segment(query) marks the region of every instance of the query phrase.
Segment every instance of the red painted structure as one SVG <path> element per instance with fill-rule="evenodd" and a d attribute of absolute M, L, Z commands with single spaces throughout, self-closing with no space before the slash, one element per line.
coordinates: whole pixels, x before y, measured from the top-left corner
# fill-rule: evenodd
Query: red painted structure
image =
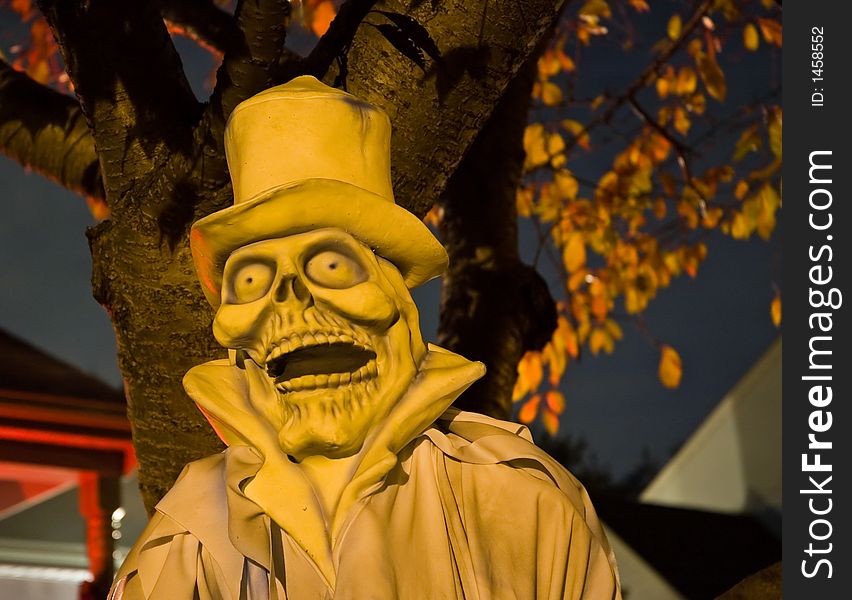
<path fill-rule="evenodd" d="M 86 545 L 93 582 L 85 586 L 85 594 L 104 599 L 113 575 L 113 548 L 111 517 L 120 502 L 119 479 L 136 465 L 132 446 L 130 424 L 126 416 L 126 405 L 123 393 L 50 356 L 8 333 L 0 331 L 0 476 L 6 475 L 5 487 L 0 489 L 0 509 L 8 507 L 10 502 L 27 500 L 51 487 L 51 472 L 55 483 L 62 484 L 62 472 L 77 480 L 79 487 L 80 511 L 86 522 Z"/>

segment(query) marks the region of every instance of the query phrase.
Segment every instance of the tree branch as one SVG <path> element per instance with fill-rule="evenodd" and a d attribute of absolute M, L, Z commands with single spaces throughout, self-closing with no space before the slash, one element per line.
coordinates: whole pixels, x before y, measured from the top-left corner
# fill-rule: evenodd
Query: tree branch
<path fill-rule="evenodd" d="M 285 51 L 286 28 L 291 9 L 288 0 L 240 0 L 235 12 L 238 30 L 231 46 L 226 50 L 223 62 L 217 73 L 217 82 L 207 111 L 212 135 L 211 141 L 222 152 L 224 127 L 233 109 L 244 100 L 271 86 L 280 60 Z"/>
<path fill-rule="evenodd" d="M 23 166 L 50 178 L 67 188 L 85 195 L 103 199 L 104 191 L 97 154 L 88 126 L 78 103 L 72 98 L 57 92 L 32 80 L 25 74 L 15 70 L 5 62 L 0 59 L 0 151 Z"/>
<path fill-rule="evenodd" d="M 309 74 L 321 79 L 325 76 L 334 61 L 346 54 L 358 29 L 372 8 L 376 4 L 376 0 L 348 0 L 341 7 L 331 24 L 328 30 L 320 39 L 307 58 L 300 61 L 290 60 L 284 63 L 278 77 L 282 81 L 286 81 L 296 75 Z"/>
<path fill-rule="evenodd" d="M 134 183 L 148 176 L 175 154 L 189 154 L 192 150 L 192 126 L 200 115 L 199 106 L 188 84 L 180 61 L 158 10 L 148 2 L 117 2 L 113 0 L 39 0 L 38 4 L 46 18 L 60 47 L 66 66 L 96 142 L 101 162 L 105 186 L 114 215 L 120 199 Z"/>
<path fill-rule="evenodd" d="M 713 0 L 703 0 L 696 8 L 694 12 L 682 27 L 680 35 L 674 40 L 670 40 L 660 53 L 642 72 L 621 95 L 609 101 L 605 109 L 596 117 L 588 122 L 581 132 L 567 142 L 567 149 L 571 149 L 581 137 L 597 127 L 604 124 L 609 123 L 618 110 L 654 79 L 658 72 L 666 63 L 686 42 L 713 5 Z"/>
<path fill-rule="evenodd" d="M 382 11 L 411 17 L 423 30 L 414 35 L 419 39 L 429 36 L 429 46 L 439 50 L 441 59 L 428 58 L 423 68 L 397 48 L 377 27 L 359 27 L 347 53 L 345 80 L 347 90 L 355 96 L 382 107 L 390 116 L 393 129 L 391 146 L 394 190 L 397 202 L 421 217 L 433 206 L 477 134 L 484 125 L 506 88 L 558 19 L 564 0 L 516 0 L 502 4 L 500 10 L 494 10 L 493 0 L 445 0 L 440 3 L 413 3 L 408 0 L 384 0 Z M 341 75 L 333 64 L 323 80 L 329 84 Z"/>
<path fill-rule="evenodd" d="M 200 45 L 211 51 L 221 55 L 230 47 L 233 41 L 240 34 L 235 17 L 219 7 L 211 0 L 158 0 L 161 14 L 165 20 L 180 29 L 181 33 L 194 40 Z"/>

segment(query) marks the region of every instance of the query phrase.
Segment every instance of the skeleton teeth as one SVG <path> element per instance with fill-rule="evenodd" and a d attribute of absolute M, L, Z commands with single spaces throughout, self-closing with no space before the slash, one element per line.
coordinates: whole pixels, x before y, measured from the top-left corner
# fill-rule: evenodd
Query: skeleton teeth
<path fill-rule="evenodd" d="M 351 373 L 347 372 L 339 374 L 339 385 L 344 385 L 348 384 L 351 380 Z"/>
<path fill-rule="evenodd" d="M 341 375 L 336 373 L 328 375 L 327 387 L 338 387 L 340 383 Z"/>

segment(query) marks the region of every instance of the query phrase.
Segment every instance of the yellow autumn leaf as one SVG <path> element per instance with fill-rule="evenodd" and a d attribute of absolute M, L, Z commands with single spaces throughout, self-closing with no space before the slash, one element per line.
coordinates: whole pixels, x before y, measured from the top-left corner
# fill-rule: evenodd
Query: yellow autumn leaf
<path fill-rule="evenodd" d="M 679 14 L 674 14 L 669 20 L 667 26 L 667 34 L 670 40 L 674 41 L 677 40 L 680 35 L 682 28 L 682 22 L 681 18 Z"/>
<path fill-rule="evenodd" d="M 532 213 L 534 194 L 533 186 L 529 186 L 525 187 L 520 187 L 516 189 L 516 203 L 518 215 L 521 217 L 530 217 Z"/>
<path fill-rule="evenodd" d="M 617 322 L 612 319 L 607 319 L 604 325 L 610 336 L 615 340 L 619 340 L 623 338 L 623 330 Z"/>
<path fill-rule="evenodd" d="M 553 178 L 560 196 L 565 199 L 570 200 L 575 200 L 579 189 L 579 184 L 571 172 L 565 169 L 559 169 Z"/>
<path fill-rule="evenodd" d="M 711 207 L 706 210 L 702 218 L 702 226 L 707 229 L 713 229 L 717 227 L 724 213 L 723 209 L 719 207 Z"/>
<path fill-rule="evenodd" d="M 756 27 L 752 24 L 748 22 L 743 31 L 743 41 L 744 45 L 748 50 L 755 51 L 759 45 L 759 36 Z"/>
<path fill-rule="evenodd" d="M 669 82 L 666 78 L 662 77 L 657 77 L 655 84 L 657 93 L 660 98 L 664 99 L 668 96 L 669 92 Z"/>
<path fill-rule="evenodd" d="M 548 356 L 549 372 L 548 381 L 553 386 L 557 386 L 567 365 L 567 355 L 565 346 L 560 336 L 554 335 L 553 339 L 545 348 L 544 353 Z"/>
<path fill-rule="evenodd" d="M 768 126 L 768 133 L 770 149 L 775 157 L 780 160 L 782 157 L 782 111 L 779 106 L 770 113 L 770 120 Z"/>
<path fill-rule="evenodd" d="M 733 158 L 734 161 L 740 161 L 751 152 L 759 150 L 762 145 L 762 139 L 759 133 L 757 125 L 753 125 L 741 133 L 736 143 Z"/>
<path fill-rule="evenodd" d="M 737 200 L 742 200 L 748 192 L 749 188 L 748 182 L 745 180 L 740 180 L 735 187 L 734 195 Z"/>
<path fill-rule="evenodd" d="M 588 134 L 585 131 L 585 126 L 580 122 L 570 119 L 561 120 L 562 127 L 572 134 L 577 140 L 577 144 L 586 150 L 589 150 L 590 146 Z"/>
<path fill-rule="evenodd" d="M 540 123 L 534 123 L 529 125 L 525 129 L 523 139 L 523 144 L 525 152 L 525 171 L 547 163 L 549 158 L 546 146 L 545 131 L 544 126 Z"/>
<path fill-rule="evenodd" d="M 683 107 L 679 106 L 674 108 L 673 125 L 676 131 L 683 135 L 687 134 L 691 126 L 691 122 L 687 115 L 687 114 Z"/>
<path fill-rule="evenodd" d="M 602 328 L 595 328 L 591 333 L 589 340 L 589 348 L 593 355 L 598 355 L 602 350 L 609 354 L 614 350 L 614 341 L 611 337 L 608 331 Z"/>
<path fill-rule="evenodd" d="M 770 310 L 772 322 L 776 327 L 780 327 L 782 316 L 782 302 L 780 296 L 775 296 L 771 303 L 771 310 Z"/>
<path fill-rule="evenodd" d="M 759 209 L 755 221 L 756 229 L 758 233 L 764 240 L 768 240 L 774 230 L 776 223 L 776 213 L 781 201 L 780 197 L 772 185 L 767 183 L 763 186 L 758 194 L 758 203 Z"/>
<path fill-rule="evenodd" d="M 554 132 L 550 134 L 547 140 L 547 150 L 551 165 L 555 168 L 561 167 L 566 161 L 564 153 L 565 147 L 565 141 L 559 133 Z"/>
<path fill-rule="evenodd" d="M 697 76 L 694 70 L 688 66 L 684 66 L 679 70 L 675 86 L 676 93 L 680 95 L 686 95 L 691 94 L 696 90 L 697 82 Z"/>
<path fill-rule="evenodd" d="M 553 83 L 548 81 L 543 83 L 542 86 L 541 96 L 543 103 L 547 106 L 557 106 L 562 102 L 563 98 L 562 91 L 560 87 Z"/>
<path fill-rule="evenodd" d="M 547 50 L 539 59 L 537 64 L 539 76 L 543 81 L 559 73 L 561 66 L 560 61 L 553 50 Z"/>
<path fill-rule="evenodd" d="M 580 9 L 578 14 L 588 17 L 609 18 L 611 17 L 611 9 L 606 0 L 588 0 Z"/>
<path fill-rule="evenodd" d="M 518 414 L 518 418 L 522 423 L 527 424 L 531 423 L 535 419 L 541 399 L 540 395 L 536 394 L 529 399 L 528 401 L 524 403 Z"/>
<path fill-rule="evenodd" d="M 573 273 L 584 266 L 586 261 L 586 255 L 585 242 L 581 233 L 575 231 L 568 234 L 563 252 L 563 261 L 565 266 L 569 273 Z"/>
<path fill-rule="evenodd" d="M 571 357 L 576 358 L 579 354 L 579 346 L 576 332 L 566 317 L 559 315 L 557 322 L 557 329 L 554 335 L 560 335 L 566 350 Z"/>
<path fill-rule="evenodd" d="M 671 346 L 663 345 L 658 370 L 658 375 L 661 382 L 665 387 L 672 389 L 677 388 L 680 383 L 682 375 L 682 362 L 678 353 Z"/>
<path fill-rule="evenodd" d="M 710 96 L 723 103 L 727 94 L 725 75 L 715 60 L 706 54 L 701 54 L 697 59 L 697 66 L 702 80 Z"/>

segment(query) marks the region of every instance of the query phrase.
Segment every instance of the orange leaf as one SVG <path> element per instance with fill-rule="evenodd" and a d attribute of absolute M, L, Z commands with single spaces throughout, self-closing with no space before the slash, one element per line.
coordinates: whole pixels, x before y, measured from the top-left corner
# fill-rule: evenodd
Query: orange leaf
<path fill-rule="evenodd" d="M 545 397 L 548 409 L 557 415 L 562 414 L 566 404 L 564 396 L 559 390 L 552 389 L 547 392 Z"/>
<path fill-rule="evenodd" d="M 678 353 L 671 346 L 665 345 L 662 348 L 658 371 L 658 375 L 661 382 L 665 387 L 672 389 L 677 388 L 680 383 L 682 375 L 682 362 Z"/>
<path fill-rule="evenodd" d="M 567 72 L 575 71 L 576 66 L 572 58 L 565 54 L 562 48 L 558 48 L 556 52 L 556 56 L 563 70 Z"/>
<path fill-rule="evenodd" d="M 316 36 L 320 37 L 325 34 L 336 15 L 336 10 L 331 0 L 325 0 L 316 5 L 312 11 L 310 25 L 311 29 Z"/>
<path fill-rule="evenodd" d="M 527 424 L 531 423 L 535 419 L 541 399 L 540 395 L 536 394 L 529 399 L 522 407 L 519 412 L 518 417 L 521 422 Z"/>
<path fill-rule="evenodd" d="M 85 199 L 87 205 L 93 217 L 99 222 L 107 219 L 110 215 L 110 210 L 107 204 L 101 199 L 90 196 L 86 196 Z"/>
<path fill-rule="evenodd" d="M 424 216 L 423 221 L 428 225 L 430 225 L 436 228 L 440 226 L 441 219 L 443 218 L 443 209 L 439 204 L 434 204 L 427 214 Z"/>
<path fill-rule="evenodd" d="M 757 19 L 759 27 L 764 38 L 767 43 L 781 47 L 782 43 L 782 24 L 776 20 L 769 18 L 764 18 L 758 17 Z"/>
<path fill-rule="evenodd" d="M 544 424 L 545 428 L 550 435 L 553 436 L 558 432 L 559 426 L 559 420 L 557 415 L 548 410 L 544 410 L 542 413 L 542 420 Z"/>
<path fill-rule="evenodd" d="M 691 122 L 687 115 L 687 114 L 683 107 L 677 106 L 674 110 L 674 114 L 673 125 L 676 131 L 685 136 L 691 127 Z"/>
<path fill-rule="evenodd" d="M 780 327 L 782 315 L 782 302 L 780 296 L 775 296 L 771 303 L 771 318 L 773 323 L 776 327 Z"/>
<path fill-rule="evenodd" d="M 518 365 L 518 382 L 524 388 L 520 395 L 521 396 L 527 392 L 531 392 L 536 390 L 540 384 L 543 376 L 542 357 L 541 353 L 529 351 L 525 353 Z M 516 385 L 516 392 L 518 389 L 518 385 Z"/>

